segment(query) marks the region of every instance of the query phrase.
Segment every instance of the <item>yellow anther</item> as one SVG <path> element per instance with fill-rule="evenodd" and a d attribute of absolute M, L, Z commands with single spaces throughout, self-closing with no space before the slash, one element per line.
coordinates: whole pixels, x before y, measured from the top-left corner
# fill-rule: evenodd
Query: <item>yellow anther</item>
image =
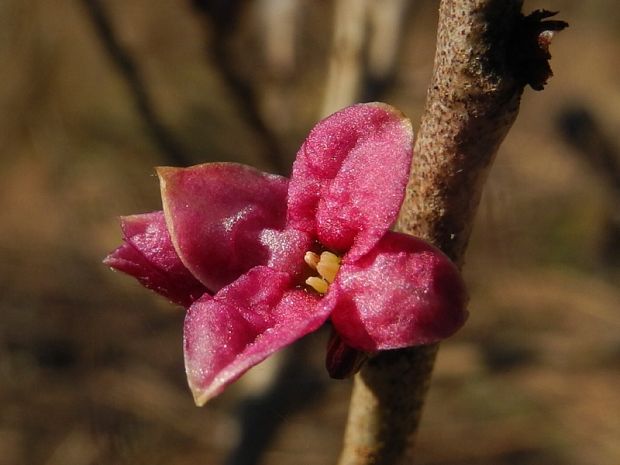
<path fill-rule="evenodd" d="M 305 263 L 311 268 L 315 270 L 317 269 L 317 265 L 319 264 L 320 258 L 316 253 L 309 251 L 305 253 L 304 258 Z"/>
<path fill-rule="evenodd" d="M 326 262 L 334 263 L 339 264 L 340 262 L 340 258 L 336 255 L 331 252 L 327 251 L 325 251 L 321 253 L 320 260 Z"/>
<path fill-rule="evenodd" d="M 308 285 L 321 294 L 326 294 L 330 284 L 333 283 L 340 266 L 340 258 L 336 255 L 330 252 L 322 252 L 320 256 L 313 252 L 305 252 L 304 260 L 308 266 L 319 273 L 320 277 L 310 277 L 304 282 Z"/>
<path fill-rule="evenodd" d="M 340 258 L 334 254 L 330 252 L 323 252 L 321 255 L 320 260 L 317 266 L 317 270 L 321 276 L 330 284 L 333 282 L 339 269 L 340 265 Z"/>
<path fill-rule="evenodd" d="M 327 292 L 328 288 L 328 284 L 325 280 L 318 277 L 310 277 L 306 279 L 305 283 L 314 289 L 319 293 L 321 294 L 325 294 Z"/>

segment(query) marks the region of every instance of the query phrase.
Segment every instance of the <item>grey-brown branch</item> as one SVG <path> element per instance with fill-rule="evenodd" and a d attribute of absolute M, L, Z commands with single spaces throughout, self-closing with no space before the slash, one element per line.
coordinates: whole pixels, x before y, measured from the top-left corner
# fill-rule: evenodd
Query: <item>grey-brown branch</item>
<path fill-rule="evenodd" d="M 461 267 L 484 183 L 497 150 L 517 116 L 521 97 L 525 84 L 540 90 L 550 75 L 548 46 L 554 32 L 567 26 L 561 21 L 545 21 L 552 13 L 540 11 L 526 17 L 521 14 L 522 0 L 442 0 L 440 5 L 437 47 L 432 81 L 415 146 L 410 181 L 397 226 L 398 230 L 426 239 L 440 248 Z M 424 346 L 382 353 L 370 360 L 356 377 L 340 465 L 410 465 L 414 457 L 414 441 L 438 346 Z"/>

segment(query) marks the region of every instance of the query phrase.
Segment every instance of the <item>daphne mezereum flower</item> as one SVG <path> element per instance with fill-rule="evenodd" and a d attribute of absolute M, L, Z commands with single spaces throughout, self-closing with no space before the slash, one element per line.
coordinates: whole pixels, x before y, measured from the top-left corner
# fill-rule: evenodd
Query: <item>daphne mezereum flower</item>
<path fill-rule="evenodd" d="M 385 104 L 375 103 L 350 106 L 319 122 L 299 149 L 290 180 L 235 163 L 211 163 L 185 168 L 158 167 L 164 211 L 121 218 L 124 243 L 104 260 L 107 265 L 134 276 L 144 285 L 188 309 L 184 327 L 184 352 L 188 381 L 197 405 L 201 405 L 266 357 L 319 327 L 329 320 L 344 346 L 367 353 L 437 342 L 453 334 L 466 321 L 466 293 L 458 269 L 438 249 L 415 237 L 390 231 L 403 200 L 412 154 L 413 135 L 410 122 L 397 110 Z"/>

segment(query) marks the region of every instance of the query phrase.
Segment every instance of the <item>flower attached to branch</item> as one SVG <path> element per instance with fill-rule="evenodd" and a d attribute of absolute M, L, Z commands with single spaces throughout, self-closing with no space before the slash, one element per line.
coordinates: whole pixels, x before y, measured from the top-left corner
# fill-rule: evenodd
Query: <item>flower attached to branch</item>
<path fill-rule="evenodd" d="M 122 218 L 123 244 L 105 259 L 105 263 L 138 279 L 144 285 L 188 309 L 184 330 L 184 351 L 188 381 L 197 404 L 201 406 L 254 365 L 330 320 L 334 331 L 328 352 L 328 369 L 337 378 L 343 371 L 342 365 L 357 359 L 351 353 L 369 353 L 437 342 L 453 334 L 466 321 L 466 293 L 458 269 L 439 250 L 417 238 L 390 231 L 402 201 L 410 167 L 413 135 L 410 122 L 400 112 L 385 104 L 375 103 L 351 106 L 318 123 L 299 150 L 290 180 L 234 163 L 210 163 L 187 168 L 158 168 L 164 211 Z"/>

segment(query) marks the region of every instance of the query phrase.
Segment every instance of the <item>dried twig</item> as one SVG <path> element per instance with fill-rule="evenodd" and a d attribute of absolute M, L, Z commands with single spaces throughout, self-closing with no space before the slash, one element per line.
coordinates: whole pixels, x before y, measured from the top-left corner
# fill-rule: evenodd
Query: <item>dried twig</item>
<path fill-rule="evenodd" d="M 154 104 L 146 89 L 146 85 L 137 65 L 130 53 L 121 43 L 117 37 L 110 19 L 101 1 L 97 0 L 82 0 L 100 41 L 128 87 L 135 107 L 142 119 L 149 134 L 164 156 L 166 164 L 177 166 L 191 165 L 192 161 L 172 135 L 166 128 L 156 111 Z"/>
<path fill-rule="evenodd" d="M 411 179 L 397 226 L 399 230 L 421 237 L 436 245 L 461 266 L 483 185 L 497 149 L 517 116 L 521 94 L 526 83 L 539 89 L 551 73 L 547 63 L 550 32 L 565 27 L 565 23 L 542 21 L 549 15 L 538 13 L 526 18 L 521 13 L 522 0 L 441 0 L 437 47 L 433 77 L 428 93 L 426 106 L 416 143 Z M 438 346 L 424 346 L 405 350 L 385 352 L 370 360 L 356 377 L 340 465 L 375 465 L 410 464 L 413 460 L 413 443 Z"/>

